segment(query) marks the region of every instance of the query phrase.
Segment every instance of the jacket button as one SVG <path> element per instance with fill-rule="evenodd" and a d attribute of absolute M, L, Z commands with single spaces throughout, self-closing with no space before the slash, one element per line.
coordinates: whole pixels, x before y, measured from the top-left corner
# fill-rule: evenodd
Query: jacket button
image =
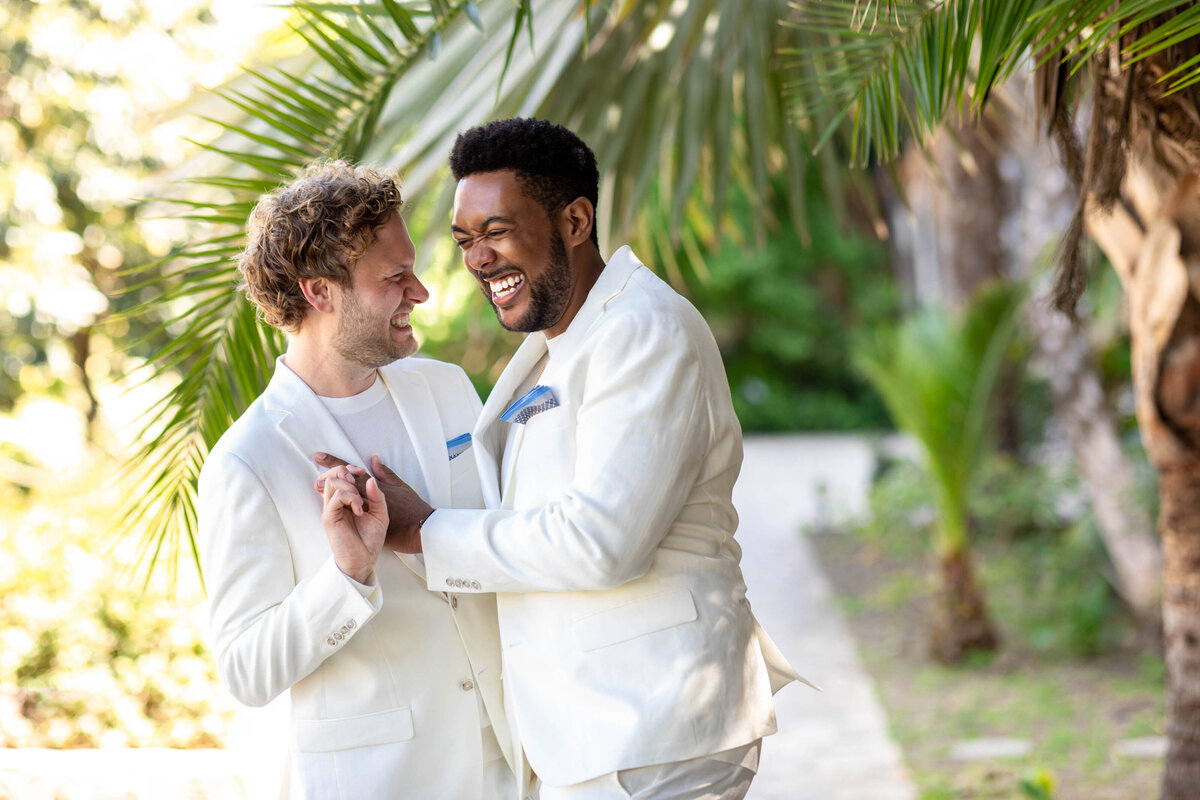
<path fill-rule="evenodd" d="M 460 683 L 460 688 L 465 692 L 471 691 L 474 687 L 473 681 L 469 680 L 465 680 Z"/>
<path fill-rule="evenodd" d="M 469 583 L 471 588 L 477 591 L 481 589 L 481 584 L 477 581 L 473 580 Z"/>
<path fill-rule="evenodd" d="M 449 586 L 453 587 L 455 584 L 453 579 L 451 578 L 447 578 L 445 583 Z"/>
<path fill-rule="evenodd" d="M 354 629 L 356 626 L 356 622 L 354 619 L 350 619 L 346 624 L 346 628 L 347 627 L 350 629 Z"/>
<path fill-rule="evenodd" d="M 342 634 L 345 635 L 349 633 L 349 629 L 348 626 L 342 626 L 341 631 Z"/>
<path fill-rule="evenodd" d="M 342 633 L 340 632 L 334 632 L 333 634 L 333 638 L 339 641 L 343 639 L 344 637 Z"/>
<path fill-rule="evenodd" d="M 455 609 L 458 607 L 458 599 L 456 595 L 451 595 L 451 607 Z"/>
<path fill-rule="evenodd" d="M 336 646 L 337 642 L 336 641 L 332 636 L 327 639 L 327 643 L 332 646 Z"/>

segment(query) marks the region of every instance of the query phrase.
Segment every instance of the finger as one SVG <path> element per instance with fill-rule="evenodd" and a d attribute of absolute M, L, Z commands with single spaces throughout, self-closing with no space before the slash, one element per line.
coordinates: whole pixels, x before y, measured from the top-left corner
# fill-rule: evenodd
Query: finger
<path fill-rule="evenodd" d="M 372 471 L 374 475 L 388 483 L 403 483 L 402 479 L 382 462 L 380 458 L 376 455 L 371 457 Z"/>
<path fill-rule="evenodd" d="M 316 452 L 313 457 L 315 462 L 319 465 L 326 468 L 331 468 L 341 466 L 347 466 L 349 462 L 324 452 Z"/>
<path fill-rule="evenodd" d="M 357 489 L 352 486 L 348 486 L 344 488 L 339 488 L 334 491 L 330 498 L 330 502 L 335 506 L 340 506 L 349 508 L 356 516 L 361 516 L 363 512 L 363 500 Z"/>
<path fill-rule="evenodd" d="M 372 477 L 365 482 L 365 496 L 369 502 L 382 504 L 384 501 L 384 497 L 376 479 Z"/>

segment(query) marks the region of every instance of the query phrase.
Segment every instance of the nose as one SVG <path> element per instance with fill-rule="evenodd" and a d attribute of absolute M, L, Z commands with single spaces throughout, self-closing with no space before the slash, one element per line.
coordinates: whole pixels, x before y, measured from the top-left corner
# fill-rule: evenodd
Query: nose
<path fill-rule="evenodd" d="M 418 304 L 426 302 L 430 296 L 429 291 L 416 275 L 413 274 L 410 289 L 407 293 L 408 297 L 414 304 Z"/>
<path fill-rule="evenodd" d="M 464 265 L 473 272 L 480 272 L 493 262 L 495 254 L 485 238 L 477 238 L 463 252 Z"/>

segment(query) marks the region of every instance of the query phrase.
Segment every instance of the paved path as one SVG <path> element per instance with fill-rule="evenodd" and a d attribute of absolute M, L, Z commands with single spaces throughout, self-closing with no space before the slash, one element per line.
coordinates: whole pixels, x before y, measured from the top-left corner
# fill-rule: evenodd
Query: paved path
<path fill-rule="evenodd" d="M 853 644 L 831 598 L 828 585 L 801 530 L 807 524 L 835 519 L 862 509 L 874 461 L 872 446 L 858 437 L 790 437 L 748 438 L 745 465 L 734 497 L 742 519 L 738 538 L 744 549 L 743 565 L 751 600 L 759 620 L 802 674 L 825 689 L 823 694 L 793 683 L 776 696 L 780 732 L 765 740 L 761 770 L 750 792 L 750 800 L 913 800 L 915 795 L 892 741 L 871 683 L 859 664 Z M 0 799 L 41 800 L 158 800 L 162 798 L 218 799 L 269 796 L 261 774 L 251 773 L 232 751 L 124 750 L 0 750 Z"/>
<path fill-rule="evenodd" d="M 912 800 L 916 795 L 894 743 L 886 733 L 886 722 L 871 681 L 861 667 L 854 647 L 811 546 L 800 531 L 818 517 L 828 520 L 862 509 L 875 459 L 870 446 L 860 438 L 798 437 L 748 438 L 742 474 L 734 494 L 741 519 L 738 536 L 743 548 L 743 568 L 756 616 L 798 671 L 825 690 L 820 693 L 793 683 L 775 695 L 779 733 L 766 739 L 759 773 L 748 800 Z"/>

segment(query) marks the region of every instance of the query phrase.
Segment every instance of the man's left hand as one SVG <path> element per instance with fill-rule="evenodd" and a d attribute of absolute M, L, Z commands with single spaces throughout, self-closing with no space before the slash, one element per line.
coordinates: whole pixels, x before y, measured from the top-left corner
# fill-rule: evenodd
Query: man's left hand
<path fill-rule="evenodd" d="M 396 552 L 414 554 L 422 552 L 420 533 L 420 526 L 435 509 L 430 505 L 376 456 L 371 458 L 371 469 L 386 503 L 389 522 L 385 547 Z M 346 465 L 346 461 L 325 453 L 316 453 L 313 458 L 317 464 L 326 469 Z M 323 491 L 323 486 L 317 485 L 317 491 Z"/>

